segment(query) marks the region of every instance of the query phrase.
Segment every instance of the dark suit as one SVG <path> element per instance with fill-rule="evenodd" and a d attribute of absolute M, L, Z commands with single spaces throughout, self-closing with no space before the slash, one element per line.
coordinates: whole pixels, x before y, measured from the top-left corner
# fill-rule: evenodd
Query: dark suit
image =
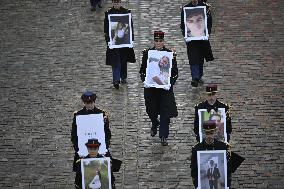
<path fill-rule="evenodd" d="M 220 177 L 220 173 L 218 168 L 216 167 L 212 167 L 214 168 L 209 168 L 207 171 L 207 177 L 209 181 L 209 183 L 210 189 L 213 189 L 213 185 L 214 187 L 214 189 L 219 189 L 218 188 L 218 180 Z"/>
<path fill-rule="evenodd" d="M 168 137 L 169 131 L 169 126 L 170 118 L 172 117 L 176 117 L 178 114 L 175 99 L 173 90 L 173 86 L 175 83 L 178 77 L 178 71 L 176 59 L 176 55 L 174 53 L 174 58 L 172 61 L 171 77 L 170 79 L 171 87 L 168 91 L 163 89 L 155 88 L 144 88 L 144 95 L 146 110 L 147 113 L 152 122 L 157 119 L 158 115 L 160 115 L 161 122 L 160 125 L 160 131 L 159 135 L 160 137 L 164 136 L 166 138 Z M 154 46 L 153 48 L 145 49 L 143 52 L 142 63 L 139 71 L 142 82 L 145 82 L 147 63 L 148 55 L 148 51 L 151 50 L 155 50 Z M 170 52 L 172 51 L 168 49 L 164 47 L 163 47 L 162 51 L 166 51 Z"/>

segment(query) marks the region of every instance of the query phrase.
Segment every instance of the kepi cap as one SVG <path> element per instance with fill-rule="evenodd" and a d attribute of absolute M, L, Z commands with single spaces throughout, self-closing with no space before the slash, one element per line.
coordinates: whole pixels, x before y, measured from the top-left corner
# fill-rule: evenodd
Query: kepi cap
<path fill-rule="evenodd" d="M 94 138 L 92 139 L 88 139 L 88 142 L 84 144 L 88 147 L 98 147 L 102 144 L 97 140 L 99 139 Z"/>
<path fill-rule="evenodd" d="M 161 31 L 154 31 L 154 40 L 157 40 L 162 39 L 163 40 L 164 39 L 164 35 L 165 33 Z"/>
<path fill-rule="evenodd" d="M 90 91 L 87 91 L 83 93 L 81 97 L 82 101 L 85 102 L 94 102 L 96 99 L 96 94 L 94 94 L 94 93 Z"/>
<path fill-rule="evenodd" d="M 217 84 L 208 84 L 210 85 L 206 86 L 206 93 L 211 94 L 209 93 L 214 93 L 218 92 L 217 89 Z"/>
<path fill-rule="evenodd" d="M 211 121 L 204 121 L 203 124 L 203 128 L 205 132 L 214 131 L 216 128 L 216 123 L 217 122 L 213 121 L 209 120 Z"/>

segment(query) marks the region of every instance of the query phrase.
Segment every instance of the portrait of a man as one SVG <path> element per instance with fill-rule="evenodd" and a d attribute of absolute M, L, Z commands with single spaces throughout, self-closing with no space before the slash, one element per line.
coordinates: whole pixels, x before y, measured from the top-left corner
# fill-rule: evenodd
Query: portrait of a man
<path fill-rule="evenodd" d="M 213 159 L 211 159 L 210 162 L 210 166 L 207 170 L 207 177 L 209 181 L 209 185 L 210 189 L 218 189 L 218 180 L 220 177 L 220 172 L 218 168 L 216 163 L 215 163 Z"/>
<path fill-rule="evenodd" d="M 226 189 L 227 183 L 227 162 L 226 151 L 224 150 L 210 150 L 206 151 L 199 151 L 197 152 L 198 164 L 198 189 Z"/>
<path fill-rule="evenodd" d="M 150 50 L 152 51 L 149 51 L 147 67 L 146 71 L 146 75 L 145 84 L 150 87 L 162 88 L 165 86 L 170 86 L 171 69 L 173 52 L 169 52 L 161 51 L 161 52 L 154 50 Z"/>
<path fill-rule="evenodd" d="M 185 15 L 184 19 L 185 29 L 185 35 L 186 41 L 197 40 L 208 40 L 207 18 L 206 15 L 206 7 L 200 6 L 198 7 L 185 7 L 184 10 Z"/>

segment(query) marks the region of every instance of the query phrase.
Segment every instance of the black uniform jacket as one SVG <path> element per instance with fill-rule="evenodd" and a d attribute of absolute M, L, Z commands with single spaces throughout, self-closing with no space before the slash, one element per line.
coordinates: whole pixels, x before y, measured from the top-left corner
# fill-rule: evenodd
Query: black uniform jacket
<path fill-rule="evenodd" d="M 178 77 L 178 71 L 176 58 L 176 54 L 174 52 L 174 57 L 172 61 L 171 78 L 170 77 L 171 86 L 170 90 L 167 91 L 167 90 L 155 88 L 144 88 L 144 96 L 146 108 L 146 111 L 150 118 L 154 118 L 161 114 L 165 116 L 166 117 L 176 117 L 178 114 L 174 95 L 173 90 L 173 86 L 175 83 Z M 145 81 L 147 64 L 148 55 L 148 51 L 151 50 L 155 50 L 154 46 L 153 48 L 146 49 L 141 53 L 143 53 L 142 62 L 139 73 L 142 81 L 143 82 Z M 164 47 L 163 47 L 162 51 L 166 51 L 171 52 L 171 50 Z"/>
<path fill-rule="evenodd" d="M 206 61 L 213 61 L 214 59 L 212 52 L 211 46 L 209 40 L 193 40 L 186 43 L 187 45 L 187 55 L 188 53 L 189 64 L 198 64 L 203 63 L 204 57 Z M 197 5 L 198 6 L 206 6 L 207 12 L 207 25 L 209 35 L 211 33 L 212 23 L 212 17 L 210 11 L 208 10 L 208 6 L 206 3 L 199 1 Z M 185 31 L 184 16 L 183 7 L 194 7 L 196 6 L 191 3 L 193 2 L 190 2 L 182 7 L 181 12 L 181 21 L 180 26 L 182 33 L 183 36 L 185 36 Z"/>
<path fill-rule="evenodd" d="M 106 148 L 108 148 L 110 143 L 111 136 L 111 132 L 109 126 L 109 122 L 108 117 L 106 111 L 104 111 L 96 107 L 95 106 L 93 110 L 87 110 L 85 107 L 80 110 L 74 113 L 73 121 L 72 124 L 71 139 L 75 152 L 77 152 L 79 151 L 78 144 L 77 130 L 76 117 L 77 115 L 81 115 L 98 114 L 103 113 L 104 121 L 104 128 L 105 136 Z"/>
<path fill-rule="evenodd" d="M 228 187 L 230 187 L 231 183 L 231 173 L 234 173 L 241 164 L 241 163 L 246 159 L 241 156 L 235 153 L 230 151 L 231 146 L 227 143 L 214 139 L 214 140 L 213 144 L 209 145 L 204 140 L 200 143 L 198 143 L 194 146 L 192 147 L 191 166 L 191 177 L 192 177 L 195 188 L 198 187 L 198 172 L 197 151 L 216 150 L 226 150 L 227 162 L 227 177 Z"/>
<path fill-rule="evenodd" d="M 109 65 L 115 65 L 115 62 L 116 64 L 118 58 L 120 58 L 122 62 L 132 62 L 132 63 L 136 62 L 135 56 L 133 48 L 128 48 L 128 47 L 116 49 L 109 49 L 108 45 L 107 47 L 106 56 L 106 64 Z M 116 9 L 113 7 L 107 11 L 105 12 L 104 27 L 105 39 L 106 43 L 110 42 L 109 29 L 109 24 L 108 15 L 111 14 L 124 14 L 131 13 L 131 11 L 130 10 L 123 7 L 118 8 L 120 9 Z M 134 40 L 134 38 L 133 23 L 131 19 L 132 37 L 133 42 Z"/>
<path fill-rule="evenodd" d="M 213 109 L 217 112 L 218 112 L 218 108 L 223 108 L 225 109 L 226 117 L 226 125 L 227 141 L 229 142 L 231 131 L 232 133 L 232 128 L 230 112 L 229 105 L 227 105 L 217 100 L 216 101 L 213 105 L 210 105 L 207 100 L 195 106 L 195 110 L 194 127 L 194 132 L 196 136 L 197 141 L 199 141 L 199 123 L 198 110 L 201 109 L 207 109 L 208 112 L 210 112 L 212 108 Z"/>
<path fill-rule="evenodd" d="M 213 144 L 209 145 L 203 140 L 201 143 L 199 143 L 192 147 L 191 166 L 191 176 L 193 180 L 193 185 L 194 183 L 195 188 L 198 187 L 198 172 L 197 155 L 197 151 L 216 150 L 226 150 L 227 152 L 227 160 L 231 159 L 230 158 L 230 147 L 228 143 L 224 143 L 215 139 L 214 140 Z M 228 170 L 228 175 L 227 173 L 228 179 L 228 186 L 230 186 L 230 179 L 231 173 L 229 168 Z M 227 161 L 227 163 L 229 166 L 229 161 Z M 230 168 L 228 166 L 226 167 Z"/>

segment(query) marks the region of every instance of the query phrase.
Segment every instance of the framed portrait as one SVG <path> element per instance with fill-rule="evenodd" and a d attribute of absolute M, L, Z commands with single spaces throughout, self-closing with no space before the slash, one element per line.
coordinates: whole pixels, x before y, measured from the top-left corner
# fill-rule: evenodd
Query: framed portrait
<path fill-rule="evenodd" d="M 78 145 L 79 149 L 78 154 L 83 157 L 88 155 L 88 151 L 86 145 L 85 147 L 85 143 L 87 143 L 88 139 L 96 138 L 101 144 L 99 151 L 100 154 L 105 154 L 107 151 L 106 147 L 105 138 L 104 125 L 103 114 L 101 113 L 102 114 L 98 114 L 80 115 L 76 116 L 77 131 L 78 141 Z"/>
<path fill-rule="evenodd" d="M 166 87 L 170 88 L 171 84 L 170 83 L 171 72 L 173 56 L 173 52 L 161 51 L 153 50 L 149 50 L 148 52 L 148 56 L 146 72 L 146 77 L 144 83 L 145 85 L 149 87 L 162 88 Z"/>
<path fill-rule="evenodd" d="M 203 122 L 206 121 L 211 120 L 216 122 L 216 125 L 215 138 L 218 140 L 226 141 L 227 143 L 226 123 L 226 117 L 225 108 L 219 108 L 217 112 L 213 109 L 209 112 L 208 113 L 207 109 L 200 109 L 198 110 L 199 122 L 199 131 L 200 141 L 201 143 L 204 137 L 204 132 L 202 128 Z"/>
<path fill-rule="evenodd" d="M 224 189 L 228 189 L 227 184 L 227 163 L 226 150 L 213 150 L 211 151 L 197 151 L 198 171 L 198 189 L 208 189 L 213 188 Z"/>
<path fill-rule="evenodd" d="M 193 40 L 208 40 L 209 36 L 208 32 L 207 23 L 206 6 L 198 6 L 196 7 L 184 7 L 183 11 L 184 11 L 185 36 L 185 39 L 187 42 Z"/>
<path fill-rule="evenodd" d="M 132 32 L 131 17 L 131 13 L 127 13 L 129 14 L 110 14 L 108 15 L 109 25 L 109 34 L 110 38 L 109 47 L 110 49 L 117 48 L 129 47 L 132 48 L 133 46 Z"/>
<path fill-rule="evenodd" d="M 111 180 L 110 157 L 105 157 L 107 158 L 92 158 L 82 159 L 81 163 L 82 181 L 82 189 L 112 189 Z"/>

